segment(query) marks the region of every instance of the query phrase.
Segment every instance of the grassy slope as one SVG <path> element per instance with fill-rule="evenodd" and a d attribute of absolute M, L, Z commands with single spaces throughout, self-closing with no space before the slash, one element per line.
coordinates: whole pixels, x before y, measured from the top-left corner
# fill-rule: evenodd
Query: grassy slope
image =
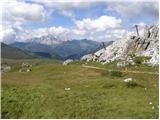
<path fill-rule="evenodd" d="M 26 51 L 24 51 L 20 49 L 13 47 L 10 46 L 3 43 L 1 43 L 1 56 L 2 58 L 17 59 L 25 59 L 36 58 L 37 56 L 30 52 Z"/>
<path fill-rule="evenodd" d="M 122 77 L 113 77 L 108 73 L 101 70 L 88 69 L 82 67 L 83 62 L 75 62 L 67 66 L 62 66 L 60 62 L 56 61 L 46 60 L 26 60 L 34 66 L 32 72 L 24 73 L 19 73 L 18 71 L 19 67 L 23 60 L 19 61 L 13 60 L 4 60 L 1 62 L 7 61 L 10 65 L 14 66 L 11 72 L 6 73 L 2 74 L 2 118 L 158 118 L 158 75 L 137 74 L 129 73 L 126 74 Z M 134 78 L 140 86 L 132 88 L 128 88 L 124 85 L 123 80 L 129 77 Z M 150 67 L 144 66 L 138 66 L 136 69 L 148 71 L 156 71 L 159 69 L 154 66 L 151 70 Z M 114 64 L 104 65 L 104 66 L 99 64 L 91 62 L 87 64 L 107 68 L 115 68 Z M 68 87 L 72 89 L 69 91 L 63 90 Z M 149 101 L 153 103 L 152 105 L 149 105 Z M 153 105 L 156 109 L 151 109 Z M 127 69 L 135 69 L 131 67 Z"/>

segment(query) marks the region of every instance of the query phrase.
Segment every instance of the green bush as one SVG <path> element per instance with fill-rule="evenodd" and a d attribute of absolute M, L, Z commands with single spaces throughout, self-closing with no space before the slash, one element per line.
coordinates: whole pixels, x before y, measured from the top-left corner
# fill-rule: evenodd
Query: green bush
<path fill-rule="evenodd" d="M 123 73 L 119 71 L 111 71 L 110 74 L 112 77 L 123 77 Z"/>
<path fill-rule="evenodd" d="M 128 87 L 135 87 L 139 85 L 134 81 L 129 81 L 131 82 L 127 82 L 126 85 Z"/>
<path fill-rule="evenodd" d="M 134 60 L 135 63 L 138 64 L 143 64 L 141 63 L 147 60 L 150 60 L 151 58 L 152 57 L 148 57 L 138 56 L 140 57 L 135 57 Z"/>
<path fill-rule="evenodd" d="M 101 74 L 103 76 L 108 76 L 109 75 L 109 71 L 102 71 Z"/>

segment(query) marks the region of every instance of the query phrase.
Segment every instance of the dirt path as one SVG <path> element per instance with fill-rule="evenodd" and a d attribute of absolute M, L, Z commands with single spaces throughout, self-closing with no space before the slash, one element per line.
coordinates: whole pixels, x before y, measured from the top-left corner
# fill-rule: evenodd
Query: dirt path
<path fill-rule="evenodd" d="M 152 74 L 159 75 L 159 73 L 155 72 L 148 72 L 136 71 L 132 71 L 126 70 L 128 71 L 120 70 L 115 70 L 118 71 L 126 73 L 136 73 L 137 74 L 138 73 L 143 74 L 141 73 L 148 74 Z M 83 67 L 92 69 L 105 70 L 106 70 L 110 72 L 111 71 L 116 71 L 112 69 L 107 69 L 93 66 L 83 65 L 81 66 Z"/>

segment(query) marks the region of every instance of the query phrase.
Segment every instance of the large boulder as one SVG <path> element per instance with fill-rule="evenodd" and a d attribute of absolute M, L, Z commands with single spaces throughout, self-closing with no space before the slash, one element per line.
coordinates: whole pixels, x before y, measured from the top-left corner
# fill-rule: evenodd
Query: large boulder
<path fill-rule="evenodd" d="M 1 64 L 1 71 L 2 73 L 9 72 L 11 70 L 11 66 L 6 63 L 2 63 L 4 64 Z"/>
<path fill-rule="evenodd" d="M 33 69 L 30 68 L 33 66 L 28 63 L 22 63 L 21 68 L 20 67 L 19 72 L 29 72 Z"/>
<path fill-rule="evenodd" d="M 89 54 L 84 56 L 80 59 L 83 60 L 89 61 L 93 60 L 93 55 L 91 54 Z"/>
<path fill-rule="evenodd" d="M 67 65 L 72 62 L 74 61 L 72 59 L 68 59 L 64 61 L 63 64 L 63 65 Z"/>

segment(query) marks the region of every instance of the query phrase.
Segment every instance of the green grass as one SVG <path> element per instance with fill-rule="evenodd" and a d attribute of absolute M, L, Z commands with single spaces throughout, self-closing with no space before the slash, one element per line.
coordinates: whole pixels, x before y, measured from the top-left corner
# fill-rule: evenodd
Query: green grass
<path fill-rule="evenodd" d="M 2 74 L 2 93 L 1 100 L 2 104 L 1 107 L 2 118 L 82 118 L 138 118 L 158 118 L 158 75 L 152 75 L 144 74 L 126 73 L 121 76 L 112 76 L 110 73 L 103 70 L 89 69 L 81 66 L 86 62 L 74 62 L 64 67 L 59 61 L 49 60 L 8 60 L 6 59 L 1 62 L 6 62 L 14 67 L 10 72 Z M 29 63 L 33 65 L 32 71 L 27 73 L 19 73 L 18 71 L 22 62 L 24 61 Z M 130 77 L 135 79 L 138 85 L 134 87 L 129 88 L 124 84 L 123 80 Z M 104 65 L 92 62 L 88 62 L 87 65 L 97 66 L 99 67 L 116 69 L 115 63 Z M 138 66 L 139 70 L 151 71 L 155 71 L 159 69 L 155 67 L 150 69 L 146 67 Z M 65 88 L 70 88 L 72 89 L 66 92 Z M 134 67 L 127 69 L 134 70 Z M 151 109 L 153 105 L 156 109 Z M 150 102 L 154 103 L 151 105 L 148 103 Z"/>
<path fill-rule="evenodd" d="M 84 61 L 78 62 L 79 61 L 72 63 L 74 64 L 83 64 L 88 63 L 86 65 L 94 66 L 99 67 L 106 68 L 106 69 L 121 70 L 125 70 L 138 71 L 142 71 L 146 72 L 144 71 L 149 72 L 158 72 L 159 70 L 160 69 L 156 66 L 151 66 L 153 67 L 149 66 L 148 66 L 144 64 L 138 64 L 131 66 L 133 65 L 126 66 L 125 68 L 121 67 L 117 67 L 117 61 L 114 61 L 107 64 L 102 65 L 102 64 L 95 62 L 91 61 L 87 62 Z"/>
<path fill-rule="evenodd" d="M 151 59 L 151 57 L 138 56 L 140 57 L 135 57 L 134 60 L 135 63 L 138 64 L 138 65 L 143 63 L 143 62 Z"/>

